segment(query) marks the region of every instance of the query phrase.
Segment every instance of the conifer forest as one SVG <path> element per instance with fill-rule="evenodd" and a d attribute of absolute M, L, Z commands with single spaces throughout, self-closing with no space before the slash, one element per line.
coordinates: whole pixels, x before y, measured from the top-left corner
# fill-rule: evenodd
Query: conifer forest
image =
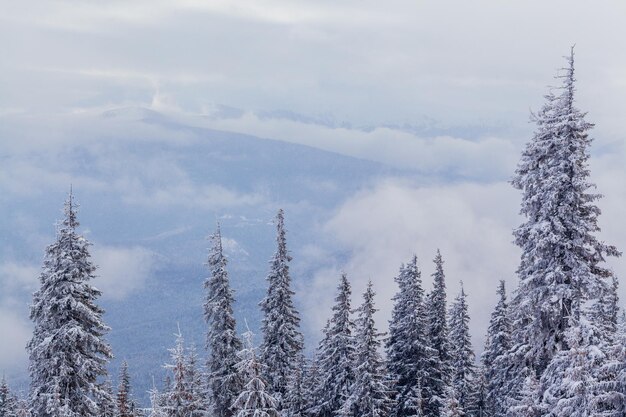
<path fill-rule="evenodd" d="M 529 138 L 516 166 L 511 168 L 511 187 L 520 191 L 522 223 L 511 233 L 521 252 L 514 289 L 498 282 L 487 302 L 493 307 L 483 347 L 472 346 L 467 287 L 452 295 L 447 289 L 446 253 L 433 246 L 431 253 L 417 253 L 398 266 L 397 275 L 387 280 L 396 289 L 389 323 L 376 323 L 377 289 L 371 280 L 362 294 L 353 293 L 350 274 L 337 275 L 335 297 L 320 339 L 314 347 L 305 345 L 290 263 L 298 254 L 289 250 L 289 211 L 277 210 L 274 221 L 276 247 L 265 279 L 266 295 L 257 301 L 262 320 L 260 330 L 251 331 L 246 323 L 236 323 L 237 295 L 231 286 L 228 259 L 223 248 L 223 225 L 206 224 L 213 230 L 205 263 L 204 304 L 196 306 L 205 318 L 205 346 L 196 347 L 186 342 L 183 322 L 172 341 L 167 364 L 154 363 L 168 374 L 164 380 L 151 381 L 150 404 L 139 403 L 129 372 L 134 363 L 124 361 L 117 375 L 109 375 L 108 366 L 116 351 L 106 339 L 110 329 L 99 304 L 98 269 L 91 258 L 91 244 L 79 227 L 78 191 L 71 191 L 65 201 L 63 216 L 56 226 L 56 238 L 46 247 L 37 291 L 32 295 L 29 315 L 34 329 L 26 347 L 29 361 L 29 390 L 19 394 L 8 377 L 0 383 L 0 417 L 474 417 L 626 417 L 626 319 L 617 299 L 619 280 L 605 261 L 621 255 L 620 249 L 599 239 L 600 199 L 589 167 L 592 125 L 577 99 L 574 48 L 543 99 L 543 106 L 531 115 L 535 135 Z M 432 277 L 433 287 L 422 284 L 425 276 Z"/>

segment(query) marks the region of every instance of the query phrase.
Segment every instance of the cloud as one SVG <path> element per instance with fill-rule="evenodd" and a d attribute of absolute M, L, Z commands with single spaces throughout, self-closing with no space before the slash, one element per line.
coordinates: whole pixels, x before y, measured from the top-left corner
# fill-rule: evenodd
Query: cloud
<path fill-rule="evenodd" d="M 15 373 L 21 374 L 26 368 L 27 356 L 25 349 L 26 345 L 32 334 L 31 325 L 26 319 L 27 315 L 23 314 L 26 308 L 17 308 L 4 306 L 0 304 L 0 336 L 3 340 L 0 344 L 0 372 L 6 371 L 10 374 Z"/>
<path fill-rule="evenodd" d="M 226 237 L 222 237 L 222 246 L 224 250 L 228 256 L 239 256 L 248 257 L 249 254 L 235 239 Z"/>
<path fill-rule="evenodd" d="M 473 344 L 478 353 L 482 350 L 490 313 L 496 301 L 495 290 L 499 279 L 506 280 L 509 294 L 517 287 L 516 269 L 519 263 L 519 249 L 513 243 L 512 230 L 523 221 L 518 214 L 521 195 L 506 182 L 441 184 L 423 187 L 417 186 L 402 180 L 386 180 L 353 196 L 342 204 L 323 228 L 328 240 L 335 242 L 336 249 L 347 254 L 345 262 L 337 265 L 326 265 L 317 270 L 311 283 L 302 290 L 307 294 L 302 300 L 312 333 L 319 332 L 329 312 L 340 271 L 346 271 L 354 286 L 354 304 L 358 303 L 367 280 L 371 279 L 378 294 L 376 300 L 380 310 L 378 322 L 379 328 L 386 329 L 392 305 L 391 300 L 397 289 L 393 280 L 401 263 L 406 263 L 413 254 L 417 254 L 425 289 L 431 290 L 434 251 L 439 247 L 444 258 L 449 302 L 457 295 L 462 280 L 469 300 Z M 626 148 L 621 148 L 610 154 L 592 159 L 592 180 L 597 181 L 599 191 L 607 195 L 597 203 L 603 211 L 599 225 L 604 228 L 598 237 L 626 251 L 626 226 L 623 221 L 623 208 L 626 204 L 626 177 L 621 166 Z M 610 266 L 622 280 L 626 275 L 626 258 L 608 260 Z M 626 284 L 620 287 L 620 299 L 626 299 Z M 313 258 L 324 258 L 319 250 L 313 250 Z"/>
<path fill-rule="evenodd" d="M 149 207 L 157 207 L 161 209 L 180 206 L 189 208 L 218 209 L 235 206 L 259 204 L 264 200 L 262 196 L 254 193 L 248 194 L 236 192 L 217 184 L 195 184 L 185 181 L 177 184 L 149 188 L 137 181 L 126 182 L 122 180 L 116 184 L 122 193 L 124 203 Z"/>
<path fill-rule="evenodd" d="M 0 340 L 0 372 L 6 371 L 9 375 L 14 374 L 21 374 L 26 368 L 27 358 L 25 347 L 32 333 L 32 327 L 29 321 L 28 303 L 23 300 L 38 288 L 39 267 L 12 261 L 7 261 L 0 265 Z"/>
<path fill-rule="evenodd" d="M 98 268 L 96 272 L 97 277 L 92 284 L 102 291 L 103 297 L 116 300 L 123 299 L 136 291 L 139 291 L 152 274 L 157 265 L 157 257 L 153 252 L 145 248 L 139 246 L 127 247 L 109 246 L 96 244 L 92 248 L 92 254 L 94 262 Z"/>
<path fill-rule="evenodd" d="M 318 124 L 278 118 L 262 118 L 253 113 L 248 112 L 239 118 L 226 118 L 206 121 L 207 126 L 221 130 L 239 132 L 306 145 L 359 158 L 376 161 L 390 165 L 414 170 L 433 175 L 459 176 L 469 179 L 501 178 L 507 175 L 517 160 L 518 154 L 517 146 L 509 140 L 492 137 L 487 137 L 475 140 L 446 136 L 422 137 L 393 128 L 379 127 L 371 130 L 337 127 L 330 127 Z"/>
<path fill-rule="evenodd" d="M 0 265 L 0 284 L 2 287 L 5 295 L 18 292 L 23 293 L 34 292 L 38 286 L 38 280 L 40 273 L 40 268 L 37 266 L 20 264 L 12 261 L 8 261 Z"/>
<path fill-rule="evenodd" d="M 417 254 L 425 289 L 431 290 L 434 252 L 439 248 L 444 258 L 448 289 L 448 299 L 452 300 L 459 288 L 459 282 L 463 281 L 468 294 L 475 347 L 482 349 L 482 337 L 485 332 L 498 280 L 506 279 L 511 290 L 516 282 L 515 270 L 519 257 L 518 250 L 512 243 L 511 231 L 517 224 L 518 196 L 507 183 L 442 185 L 431 187 L 416 187 L 402 181 L 391 180 L 382 183 L 353 197 L 343 204 L 326 225 L 325 230 L 349 255 L 346 263 L 336 268 L 331 267 L 317 272 L 308 293 L 314 295 L 309 298 L 306 317 L 316 317 L 317 321 L 313 325 L 321 329 L 325 315 L 312 311 L 329 311 L 340 269 L 345 270 L 354 286 L 354 303 L 360 303 L 360 296 L 368 279 L 373 280 L 379 312 L 378 328 L 385 328 L 391 309 L 391 299 L 397 290 L 393 280 L 401 263 L 406 263 L 413 254 Z"/>

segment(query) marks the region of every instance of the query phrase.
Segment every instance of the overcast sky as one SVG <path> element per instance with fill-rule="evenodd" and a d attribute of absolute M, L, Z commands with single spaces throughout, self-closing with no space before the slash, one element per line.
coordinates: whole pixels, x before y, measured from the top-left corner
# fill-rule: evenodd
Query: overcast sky
<path fill-rule="evenodd" d="M 287 110 L 308 115 L 332 115 L 336 119 L 362 125 L 396 122 L 418 123 L 428 117 L 445 124 L 505 123 L 524 127 L 530 107 L 537 107 L 555 69 L 563 65 L 561 58 L 575 42 L 579 59 L 580 96 L 596 121 L 616 137 L 626 84 L 626 38 L 623 27 L 626 5 L 619 1 L 603 1 L 591 6 L 585 1 L 462 2 L 402 1 L 258 1 L 187 0 L 175 1 L 2 1 L 0 44 L 2 50 L 0 90 L 0 113 L 24 112 L 46 113 L 125 105 L 172 107 L 188 112 L 207 112 L 216 103 L 251 110 Z"/>
<path fill-rule="evenodd" d="M 347 265 L 337 266 L 355 275 L 359 291 L 367 278 L 380 279 L 381 298 L 390 299 L 393 288 L 383 284 L 414 251 L 420 251 L 427 276 L 434 247 L 442 247 L 452 277 L 451 292 L 456 291 L 460 277 L 467 283 L 478 333 L 483 333 L 491 305 L 481 298 L 493 293 L 497 279 L 513 277 L 519 254 L 511 244 L 511 228 L 517 224 L 518 196 L 507 184 L 524 143 L 530 138 L 533 126 L 528 123 L 530 110 L 537 109 L 571 45 L 576 44 L 577 103 L 595 124 L 591 177 L 607 197 L 601 201 L 603 237 L 626 249 L 626 223 L 622 218 L 626 205 L 625 120 L 626 109 L 626 4 L 622 1 L 408 1 L 352 0 L 330 1 L 149 0 L 129 1 L 0 1 L 0 141 L 3 155 L 25 155 L 37 148 L 61 149 L 70 141 L 90 141 L 89 137 L 58 134 L 75 128 L 73 117 L 123 107 L 146 107 L 203 126 L 295 142 L 442 177 L 438 187 L 421 188 L 395 179 L 382 182 L 346 201 L 324 227 L 353 254 Z M 32 276 L 35 266 L 21 267 L 4 263 L 1 278 Z M 338 270 L 318 271 L 312 285 L 326 288 L 336 278 Z M 17 192 L 7 167 L 0 169 L 0 191 Z M 320 290 L 320 299 L 306 300 L 311 311 L 330 298 Z M 0 309 L 8 304 L 9 286 L 5 284 L 0 295 Z M 383 250 L 370 242 L 381 237 L 392 243 Z M 11 315 L 0 316 L 0 329 L 10 329 Z M 624 277 L 626 270 L 623 260 L 611 264 Z M 27 182 L 29 187 L 44 184 L 39 175 Z M 108 254 L 107 259 L 126 259 L 124 254 Z M 452 173 L 457 179 L 453 184 L 446 179 Z M 38 173 L 36 165 L 23 172 Z M 21 341 L 28 332 L 19 327 Z"/>

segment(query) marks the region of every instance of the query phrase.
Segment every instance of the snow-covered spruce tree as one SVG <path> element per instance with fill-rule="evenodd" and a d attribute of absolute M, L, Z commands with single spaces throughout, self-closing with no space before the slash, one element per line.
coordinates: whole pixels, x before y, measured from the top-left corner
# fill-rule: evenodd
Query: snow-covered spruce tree
<path fill-rule="evenodd" d="M 152 388 L 148 391 L 151 405 L 149 417 L 167 417 L 167 413 L 164 407 L 164 395 L 160 393 L 155 384 L 153 378 L 153 384 Z"/>
<path fill-rule="evenodd" d="M 423 391 L 421 385 L 419 384 L 413 388 L 412 387 L 413 393 L 407 395 L 408 400 L 405 403 L 404 409 L 407 410 L 407 415 L 414 417 L 424 417 L 425 402 L 422 396 Z"/>
<path fill-rule="evenodd" d="M 370 280 L 363 296 L 363 302 L 358 311 L 356 338 L 356 358 L 355 379 L 350 396 L 342 406 L 338 414 L 342 416 L 359 417 L 387 417 L 390 404 L 389 397 L 389 388 L 386 384 L 386 372 L 383 360 L 379 352 L 381 343 L 380 338 L 382 334 L 377 331 L 373 315 L 377 310 L 374 305 L 374 292 Z"/>
<path fill-rule="evenodd" d="M 626 316 L 623 315 L 617 326 L 617 333 L 615 339 L 615 344 L 612 351 L 612 362 L 615 366 L 605 370 L 614 375 L 614 385 L 609 386 L 608 388 L 617 393 L 614 403 L 618 411 L 621 411 L 622 415 L 626 415 Z"/>
<path fill-rule="evenodd" d="M 179 328 L 178 334 L 176 334 L 176 342 L 174 348 L 169 349 L 171 363 L 163 366 L 171 372 L 171 385 L 168 390 L 164 393 L 164 409 L 168 417 L 190 417 L 190 405 L 191 399 L 188 387 L 187 370 L 187 359 L 185 355 L 184 340 Z"/>
<path fill-rule="evenodd" d="M 17 400 L 9 388 L 4 375 L 0 384 L 0 417 L 16 417 L 17 411 Z"/>
<path fill-rule="evenodd" d="M 461 406 L 459 400 L 459 394 L 454 386 L 447 386 L 446 389 L 444 404 L 442 408 L 441 415 L 443 417 L 463 417 L 467 415 L 465 411 Z"/>
<path fill-rule="evenodd" d="M 436 270 L 433 274 L 433 289 L 427 298 L 427 320 L 428 328 L 427 336 L 431 348 L 435 350 L 433 365 L 428 374 L 428 379 L 423 386 L 423 392 L 428 392 L 430 397 L 426 405 L 425 416 L 440 417 L 450 378 L 450 348 L 448 336 L 445 274 L 443 268 L 443 259 L 438 249 L 434 261 Z"/>
<path fill-rule="evenodd" d="M 305 370 L 303 377 L 303 392 L 304 396 L 303 400 L 304 404 L 303 416 L 313 416 L 314 414 L 312 411 L 318 403 L 317 395 L 321 381 L 321 377 L 319 369 L 319 360 L 316 354 L 311 360 L 306 361 Z"/>
<path fill-rule="evenodd" d="M 603 317 L 602 322 L 607 332 L 614 334 L 617 332 L 619 311 L 619 298 L 618 293 L 619 285 L 619 281 L 616 275 L 612 273 L 611 284 L 607 290 L 600 294 L 600 299 L 602 308 L 601 310 Z"/>
<path fill-rule="evenodd" d="M 527 368 L 523 373 L 525 377 L 519 393 L 519 400 L 516 401 L 515 404 L 510 406 L 505 415 L 508 417 L 539 417 L 542 415 L 541 408 L 539 404 L 539 383 L 536 378 L 534 370 Z"/>
<path fill-rule="evenodd" d="M 118 388 L 116 400 L 117 408 L 117 417 L 133 417 L 134 402 L 131 396 L 131 392 L 130 377 L 128 371 L 128 364 L 125 359 L 122 363 L 120 370 Z"/>
<path fill-rule="evenodd" d="M 288 391 L 283 402 L 283 415 L 287 417 L 301 417 L 305 416 L 308 405 L 308 394 L 306 391 L 306 381 L 305 383 L 307 363 L 303 355 L 298 359 L 298 366 L 290 377 L 288 385 Z"/>
<path fill-rule="evenodd" d="M 52 391 L 52 395 L 48 399 L 46 403 L 46 411 L 49 415 L 54 416 L 65 416 L 69 417 L 68 414 L 71 414 L 71 411 L 67 409 L 65 400 L 61 398 L 61 389 L 57 379 L 55 379 Z"/>
<path fill-rule="evenodd" d="M 483 371 L 483 375 L 486 386 L 485 402 L 486 416 L 503 416 L 506 412 L 508 405 L 506 402 L 506 392 L 503 391 L 506 386 L 505 382 L 506 358 L 511 346 L 511 327 L 508 304 L 506 295 L 505 282 L 501 280 L 498 287 L 497 293 L 499 297 L 498 301 L 491 315 L 485 346 L 482 356 Z"/>
<path fill-rule="evenodd" d="M 267 392 L 267 385 L 262 377 L 262 365 L 257 359 L 254 347 L 252 341 L 252 333 L 249 331 L 243 335 L 244 347 L 239 353 L 240 360 L 236 366 L 244 381 L 244 384 L 241 392 L 234 402 L 232 408 L 233 408 L 235 417 L 278 417 L 280 413 L 276 410 L 277 402 L 272 395 Z"/>
<path fill-rule="evenodd" d="M 355 325 L 351 318 L 351 308 L 350 304 L 351 288 L 345 272 L 341 277 L 337 295 L 335 299 L 335 304 L 332 308 L 333 313 L 324 330 L 324 335 L 318 348 L 318 362 L 320 379 L 315 395 L 317 403 L 311 412 L 318 417 L 334 417 L 351 394 L 351 390 L 355 380 Z"/>
<path fill-rule="evenodd" d="M 606 356 L 602 348 L 604 337 L 600 327 L 588 319 L 587 315 L 581 308 L 578 300 L 574 300 L 568 326 L 564 336 L 567 349 L 558 350 L 553 357 L 540 379 L 541 405 L 543 413 L 556 417 L 584 417 L 602 415 L 598 407 L 598 372 L 606 360 Z"/>
<path fill-rule="evenodd" d="M 595 235 L 599 230 L 597 222 L 600 210 L 594 203 L 601 195 L 592 192 L 594 186 L 589 180 L 590 172 L 588 166 L 590 138 L 588 132 L 594 125 L 585 121 L 585 114 L 575 107 L 574 53 L 572 49 L 566 70 L 556 78 L 563 82 L 557 93 L 550 92 L 545 96 L 546 102 L 534 118 L 537 127 L 533 138 L 526 146 L 512 182 L 513 186 L 522 191 L 521 213 L 527 220 L 514 231 L 516 244 L 522 249 L 521 261 L 518 269 L 519 287 L 514 301 L 516 314 L 514 326 L 521 333 L 513 350 L 525 352 L 523 357 L 540 377 L 557 351 L 568 349 L 565 334 L 569 326 L 574 298 L 580 295 L 584 301 L 599 294 L 607 285 L 605 281 L 612 273 L 602 265 L 606 256 L 620 256 L 617 249 L 598 240 Z M 526 363 L 520 363 L 518 367 L 525 367 Z"/>
<path fill-rule="evenodd" d="M 469 319 L 466 295 L 461 282 L 461 291 L 451 306 L 449 314 L 449 324 L 450 328 L 449 335 L 451 363 L 451 384 L 457 397 L 459 407 L 466 415 L 473 406 L 472 401 L 476 382 L 475 357 L 471 343 L 471 338 L 469 332 Z"/>
<path fill-rule="evenodd" d="M 485 377 L 484 369 L 481 367 L 476 370 L 476 378 L 475 385 L 472 391 L 472 396 L 470 399 L 470 404 L 468 410 L 467 409 L 469 415 L 475 417 L 492 417 L 488 413 L 486 404 L 487 388 L 487 380 Z"/>
<path fill-rule="evenodd" d="M 30 408 L 28 400 L 24 398 L 19 398 L 17 401 L 17 409 L 16 413 L 17 417 L 31 417 L 32 415 L 31 408 Z"/>
<path fill-rule="evenodd" d="M 617 319 L 619 309 L 618 304 L 619 300 L 617 292 L 618 286 L 617 278 L 613 276 L 612 284 L 595 301 L 590 307 L 588 313 L 588 319 L 597 329 L 598 339 L 595 344 L 606 356 L 600 368 L 596 370 L 597 383 L 593 388 L 595 392 L 595 410 L 597 414 L 607 417 L 616 417 L 625 415 L 626 411 L 625 395 L 626 391 L 620 376 L 626 369 L 625 340 L 622 332 L 623 328 Z"/>
<path fill-rule="evenodd" d="M 400 289 L 393 299 L 394 303 L 391 319 L 389 323 L 389 335 L 386 341 L 387 363 L 388 371 L 393 384 L 391 392 L 394 404 L 391 412 L 394 417 L 406 417 L 415 415 L 415 404 L 419 402 L 424 405 L 432 396 L 429 392 L 420 388 L 426 386 L 437 352 L 429 346 L 426 336 L 427 319 L 420 272 L 417 265 L 417 257 L 413 256 L 411 260 L 406 266 L 402 264 L 399 274 L 395 279 Z"/>
<path fill-rule="evenodd" d="M 113 388 L 112 383 L 110 376 L 106 378 L 102 388 L 107 392 L 107 396 L 101 399 L 99 403 L 100 409 L 100 417 L 116 417 L 117 413 L 117 409 L 116 402 L 117 399 L 113 392 Z"/>
<path fill-rule="evenodd" d="M 260 304 L 264 315 L 262 326 L 263 339 L 260 349 L 260 358 L 264 366 L 264 377 L 267 381 L 269 389 L 279 402 L 279 406 L 289 387 L 289 378 L 298 366 L 298 361 L 303 351 L 303 337 L 300 331 L 300 316 L 293 303 L 294 293 L 291 288 L 291 278 L 289 272 L 289 264 L 291 257 L 288 252 L 286 244 L 283 209 L 280 209 L 276 217 L 277 237 L 277 250 L 270 262 L 270 271 L 267 277 L 268 285 L 266 296 Z"/>
<path fill-rule="evenodd" d="M 185 376 L 188 394 L 189 394 L 189 403 L 188 407 L 189 411 L 189 417 L 196 417 L 208 415 L 208 410 L 206 398 L 206 386 L 203 380 L 204 376 L 202 369 L 199 368 L 198 361 L 198 357 L 195 345 L 192 344 L 187 350 L 185 365 L 186 371 Z"/>
<path fill-rule="evenodd" d="M 210 237 L 212 243 L 207 262 L 210 272 L 210 277 L 206 279 L 204 284 L 206 291 L 206 301 L 204 305 L 205 318 L 208 324 L 207 341 L 208 358 L 207 362 L 208 390 L 208 401 L 214 417 L 232 417 L 231 405 L 241 390 L 242 382 L 236 369 L 237 354 L 241 349 L 241 343 L 236 332 L 236 324 L 233 311 L 234 296 L 233 291 L 230 287 L 228 274 L 226 269 L 227 260 L 223 252 L 220 228 L 218 224 L 215 234 Z"/>
<path fill-rule="evenodd" d="M 47 409 L 55 394 L 55 384 L 59 388 L 57 393 L 67 412 L 81 417 L 98 416 L 101 412 L 99 405 L 108 394 L 99 381 L 100 377 L 106 376 L 106 365 L 113 354 L 103 337 L 109 329 L 102 320 L 103 310 L 95 303 L 101 293 L 90 284 L 96 269 L 90 259 L 89 249 L 90 243 L 77 232 L 78 223 L 76 215 L 77 208 L 71 191 L 65 203 L 63 221 L 58 225 L 55 242 L 47 247 L 40 279 L 40 289 L 34 293 L 30 313 L 30 317 L 34 324 L 33 335 L 27 346 L 30 359 L 29 369 L 31 381 L 30 403 L 32 414 L 38 417 L 51 417 Z"/>

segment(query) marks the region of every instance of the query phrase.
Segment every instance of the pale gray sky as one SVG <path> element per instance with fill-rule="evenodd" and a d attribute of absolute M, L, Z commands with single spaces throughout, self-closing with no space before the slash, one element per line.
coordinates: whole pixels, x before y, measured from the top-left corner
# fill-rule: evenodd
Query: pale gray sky
<path fill-rule="evenodd" d="M 626 5 L 619 1 L 604 1 L 592 5 L 584 1 L 439 1 L 264 1 L 137 0 L 100 2 L 96 1 L 1 1 L 0 32 L 1 61 L 0 112 L 52 113 L 123 105 L 166 106 L 193 113 L 205 112 L 217 103 L 249 110 L 286 110 L 307 115 L 329 115 L 356 125 L 376 125 L 384 122 L 419 123 L 426 116 L 446 125 L 506 123 L 524 127 L 530 107 L 536 107 L 568 47 L 576 42 L 579 61 L 580 97 L 604 131 L 613 136 L 625 108 L 621 98 L 626 91 L 626 38 L 623 27 Z"/>

